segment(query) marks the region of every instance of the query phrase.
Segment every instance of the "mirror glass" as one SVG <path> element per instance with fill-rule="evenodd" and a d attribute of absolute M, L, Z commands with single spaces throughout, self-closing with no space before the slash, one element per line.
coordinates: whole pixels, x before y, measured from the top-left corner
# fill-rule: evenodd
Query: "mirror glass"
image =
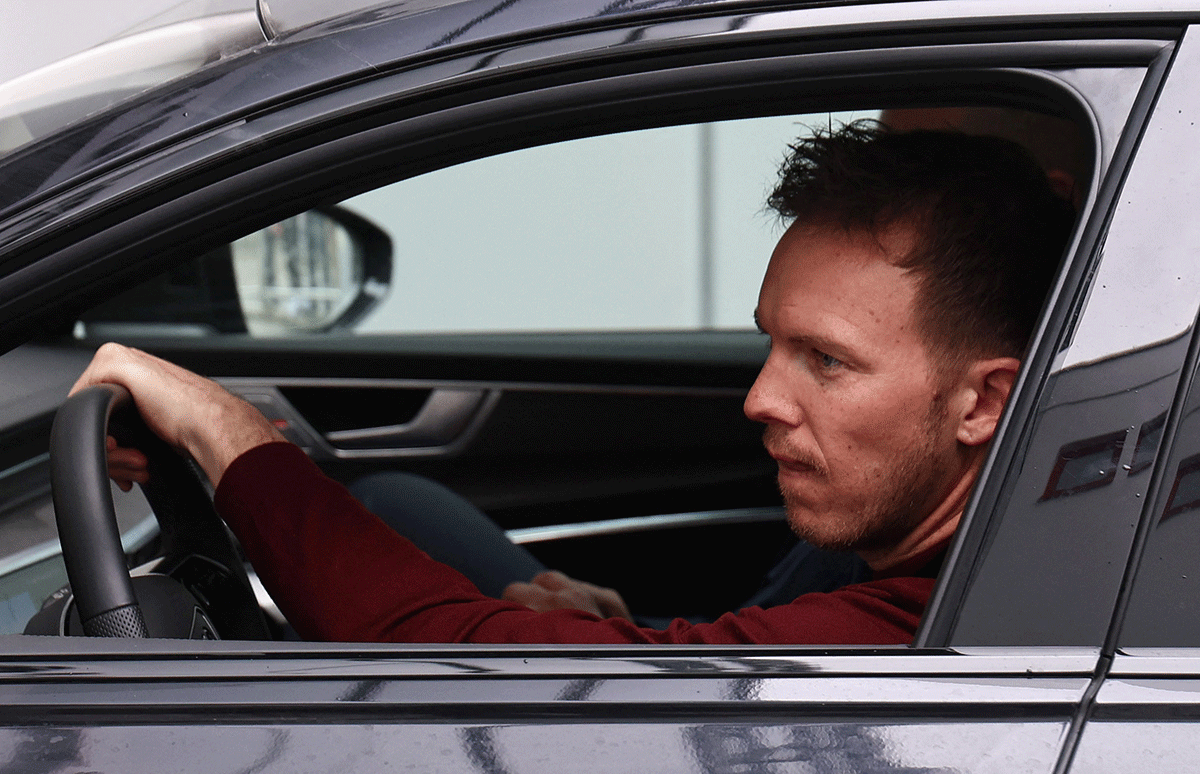
<path fill-rule="evenodd" d="M 299 332 L 313 332 L 327 328 L 341 317 L 363 290 L 363 260 L 360 247 L 341 223 L 320 211 L 308 211 L 251 234 L 232 243 L 232 261 L 238 297 L 248 333 L 254 336 L 276 336 Z"/>

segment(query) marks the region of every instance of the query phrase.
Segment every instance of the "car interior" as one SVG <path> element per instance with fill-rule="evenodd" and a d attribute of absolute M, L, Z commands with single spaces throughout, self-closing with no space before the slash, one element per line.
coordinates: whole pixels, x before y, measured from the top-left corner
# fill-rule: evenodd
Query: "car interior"
<path fill-rule="evenodd" d="M 793 543 L 758 426 L 742 414 L 742 401 L 767 352 L 751 316 L 765 262 L 784 227 L 762 205 L 789 140 L 802 133 L 856 120 L 889 122 L 898 130 L 941 127 L 1004 135 L 1027 145 L 1067 196 L 1080 202 L 1092 180 L 1091 136 L 1069 111 L 1026 101 L 1018 106 L 943 102 L 893 108 L 796 113 L 634 129 L 543 142 L 448 164 L 444 157 L 421 175 L 392 169 L 398 180 L 326 201 L 196 255 L 96 305 L 8 357 L 50 357 L 67 385 L 100 342 L 117 339 L 214 378 L 255 405 L 335 479 L 347 484 L 375 471 L 402 470 L 437 480 L 477 505 L 548 566 L 621 592 L 635 613 L 657 617 L 715 617 L 746 600 Z M 8 430 L 6 483 L 41 493 L 19 505 L 33 537 L 0 563 L 0 593 L 8 607 L 4 632 L 20 631 L 35 610 L 65 582 L 44 482 L 51 413 L 41 406 Z M 239 575 L 240 563 L 221 545 L 203 568 L 183 560 L 197 551 L 176 516 L 151 515 L 152 508 L 172 510 L 179 497 L 113 491 L 126 565 L 165 569 L 204 604 L 216 627 L 259 636 L 213 612 L 226 590 L 212 573 Z M 288 627 L 259 586 L 258 600 L 272 615 L 270 637 L 289 637 Z M 172 636 L 211 637 L 203 626 Z M 200 500 L 202 489 L 179 483 Z"/>

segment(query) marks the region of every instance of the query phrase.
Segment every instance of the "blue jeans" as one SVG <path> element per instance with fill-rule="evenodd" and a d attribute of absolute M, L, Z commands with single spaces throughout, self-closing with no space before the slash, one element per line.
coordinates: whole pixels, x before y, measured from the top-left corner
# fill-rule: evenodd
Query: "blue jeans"
<path fill-rule="evenodd" d="M 393 529 L 410 540 L 432 557 L 462 572 L 486 595 L 499 598 L 505 587 L 515 581 L 527 581 L 547 568 L 525 548 L 512 542 L 489 517 L 464 498 L 435 481 L 416 475 L 399 472 L 381 472 L 358 479 L 350 488 L 352 494 Z M 854 553 L 823 551 L 803 541 L 799 541 L 767 575 L 761 588 L 738 608 L 754 606 L 769 607 L 788 603 L 805 592 L 825 592 L 870 579 L 871 573 L 866 564 Z M 664 628 L 669 619 L 639 619 L 638 623 L 655 628 Z"/>

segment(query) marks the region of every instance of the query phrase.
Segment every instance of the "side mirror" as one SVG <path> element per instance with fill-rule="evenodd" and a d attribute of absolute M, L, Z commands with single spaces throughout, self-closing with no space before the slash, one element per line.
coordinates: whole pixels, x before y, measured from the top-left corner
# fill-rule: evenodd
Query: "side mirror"
<path fill-rule="evenodd" d="M 344 208 L 332 206 L 307 211 L 251 234 L 164 273 L 89 310 L 75 325 L 76 339 L 119 338 L 129 336 L 200 336 L 216 333 L 247 333 L 256 337 L 278 337 L 351 328 L 384 297 L 391 281 L 392 243 L 388 235 L 371 222 Z"/>

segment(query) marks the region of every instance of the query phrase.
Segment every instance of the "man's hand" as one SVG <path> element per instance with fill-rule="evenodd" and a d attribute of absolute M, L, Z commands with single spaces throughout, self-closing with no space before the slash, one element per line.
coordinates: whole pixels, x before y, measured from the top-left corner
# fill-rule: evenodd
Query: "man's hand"
<path fill-rule="evenodd" d="M 216 383 L 141 351 L 110 343 L 99 347 L 92 361 L 71 390 L 71 394 L 98 383 L 118 384 L 128 389 L 139 412 L 149 429 L 173 447 L 192 456 L 216 487 L 227 466 L 242 453 L 261 444 L 285 439 L 253 406 L 226 391 Z M 110 438 L 109 445 L 110 474 L 123 489 L 146 480 L 146 459 L 138 450 L 120 449 Z"/>
<path fill-rule="evenodd" d="M 115 437 L 109 436 L 106 440 L 108 471 L 109 475 L 121 490 L 126 492 L 130 491 L 134 483 L 143 484 L 149 482 L 148 459 L 140 450 L 132 448 L 118 447 Z"/>
<path fill-rule="evenodd" d="M 573 579 L 561 572 L 547 571 L 537 575 L 529 583 L 517 582 L 510 584 L 503 592 L 502 599 L 522 604 L 538 612 L 560 609 L 576 609 L 595 614 L 602 618 L 617 617 L 632 621 L 632 615 L 617 591 Z"/>

